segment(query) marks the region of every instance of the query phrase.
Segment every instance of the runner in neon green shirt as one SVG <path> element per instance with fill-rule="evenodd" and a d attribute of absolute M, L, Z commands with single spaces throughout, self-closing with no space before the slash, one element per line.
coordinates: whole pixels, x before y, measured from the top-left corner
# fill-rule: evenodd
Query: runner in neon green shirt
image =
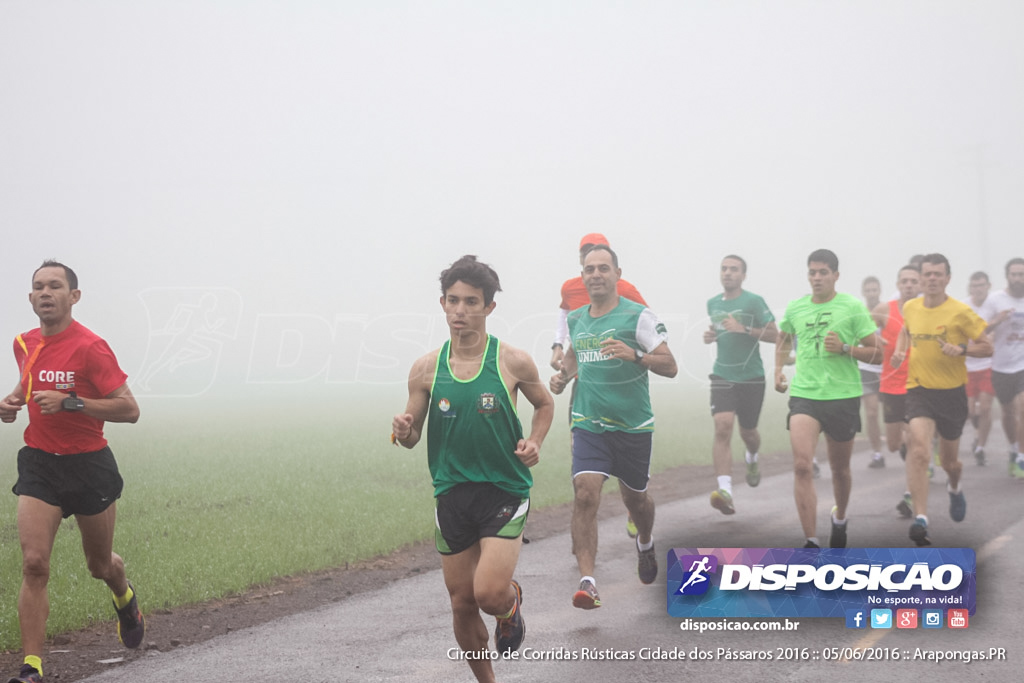
<path fill-rule="evenodd" d="M 852 481 L 850 467 L 854 436 L 860 429 L 860 375 L 856 361 L 877 362 L 882 356 L 874 322 L 864 304 L 852 296 L 838 293 L 834 287 L 839 277 L 838 259 L 832 251 L 821 249 L 809 254 L 807 265 L 812 294 L 791 302 L 779 326 L 780 334 L 776 349 L 775 388 L 782 393 L 790 390 L 788 425 L 794 460 L 794 495 L 801 524 L 807 540 L 804 547 L 820 547 L 816 532 L 817 497 L 813 481 L 813 456 L 820 432 L 825 432 L 835 500 L 831 518 L 830 548 L 846 547 L 847 537 L 846 515 Z M 795 340 L 796 344 L 796 372 L 791 388 L 783 372 Z"/>

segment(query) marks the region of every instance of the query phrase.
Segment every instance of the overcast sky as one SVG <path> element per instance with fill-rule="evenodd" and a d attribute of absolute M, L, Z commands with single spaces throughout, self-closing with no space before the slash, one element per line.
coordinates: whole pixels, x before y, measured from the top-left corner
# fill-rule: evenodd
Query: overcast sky
<path fill-rule="evenodd" d="M 787 300 L 806 293 L 805 258 L 816 247 L 832 248 L 840 256 L 840 289 L 856 293 L 864 275 L 877 274 L 890 292 L 897 269 L 912 253 L 942 251 L 953 261 L 953 295 L 964 296 L 968 273 L 987 268 L 1000 286 L 1005 259 L 1024 253 L 1024 40 L 1024 3 L 1013 1 L 602 2 L 598 1 L 266 2 L 61 2 L 0 0 L 0 227 L 4 241 L 0 288 L 0 339 L 37 326 L 26 300 L 31 272 L 43 258 L 57 257 L 78 270 L 84 295 L 75 315 L 110 340 L 140 394 L 191 394 L 284 382 L 317 384 L 402 382 L 412 360 L 444 337 L 436 275 L 456 257 L 473 252 L 496 267 L 504 285 L 492 329 L 546 361 L 561 281 L 577 273 L 576 246 L 585 232 L 604 232 L 620 254 L 622 268 L 669 326 L 677 353 L 694 352 L 678 382 L 704 381 L 711 362 L 699 339 L 706 299 L 716 291 L 720 256 L 736 251 L 751 263 L 747 284 L 781 314 Z M 0 382 L 16 382 L 16 366 L 0 363 Z"/>

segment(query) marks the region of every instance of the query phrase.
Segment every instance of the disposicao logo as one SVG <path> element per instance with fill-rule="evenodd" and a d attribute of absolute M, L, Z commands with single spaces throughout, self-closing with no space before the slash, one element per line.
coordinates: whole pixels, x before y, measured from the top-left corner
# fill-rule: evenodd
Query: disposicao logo
<path fill-rule="evenodd" d="M 679 589 L 680 595 L 701 595 L 706 593 L 711 584 L 710 576 L 716 572 L 718 565 L 718 559 L 713 555 L 693 555 L 678 558 L 681 564 L 690 567 L 685 574 L 683 582 Z"/>
<path fill-rule="evenodd" d="M 672 617 L 841 617 L 853 628 L 862 628 L 861 623 L 851 621 L 857 612 L 862 612 L 865 625 L 871 612 L 870 627 L 893 628 L 892 610 L 899 608 L 918 610 L 956 608 L 972 615 L 975 609 L 976 558 L 973 549 L 899 548 L 798 549 L 790 548 L 679 548 L 668 551 L 667 610 Z M 874 612 L 890 610 L 888 627 L 874 622 Z"/>

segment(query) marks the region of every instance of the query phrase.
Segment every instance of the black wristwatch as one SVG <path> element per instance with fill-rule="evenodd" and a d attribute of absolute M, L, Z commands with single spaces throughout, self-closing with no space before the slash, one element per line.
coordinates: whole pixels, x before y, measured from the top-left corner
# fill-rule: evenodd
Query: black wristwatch
<path fill-rule="evenodd" d="M 643 357 L 645 356 L 644 352 L 638 349 L 634 349 L 634 362 L 638 364 L 642 362 Z"/>
<path fill-rule="evenodd" d="M 552 351 L 556 348 L 563 348 L 563 347 L 562 343 L 556 342 L 554 342 L 551 347 Z"/>
<path fill-rule="evenodd" d="M 852 354 L 851 352 L 852 350 L 850 345 L 845 343 L 842 346 L 842 354 L 846 355 L 850 355 L 852 358 Z"/>
<path fill-rule="evenodd" d="M 84 409 L 84 402 L 77 396 L 76 392 L 71 391 L 68 397 L 64 398 L 62 402 L 62 409 L 65 411 L 80 411 Z"/>

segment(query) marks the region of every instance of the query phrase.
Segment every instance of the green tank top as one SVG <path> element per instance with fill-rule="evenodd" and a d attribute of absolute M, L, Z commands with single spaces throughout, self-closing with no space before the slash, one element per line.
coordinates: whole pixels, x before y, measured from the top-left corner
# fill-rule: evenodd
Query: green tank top
<path fill-rule="evenodd" d="M 450 340 L 445 342 L 438 354 L 431 391 L 428 415 L 428 461 L 436 496 L 441 495 L 460 483 L 471 482 L 486 482 L 519 497 L 527 498 L 533 482 L 531 472 L 514 453 L 523 432 L 517 412 L 500 372 L 498 363 L 500 343 L 495 337 L 489 336 L 479 371 L 471 379 L 461 380 L 453 375 L 449 362 Z"/>

